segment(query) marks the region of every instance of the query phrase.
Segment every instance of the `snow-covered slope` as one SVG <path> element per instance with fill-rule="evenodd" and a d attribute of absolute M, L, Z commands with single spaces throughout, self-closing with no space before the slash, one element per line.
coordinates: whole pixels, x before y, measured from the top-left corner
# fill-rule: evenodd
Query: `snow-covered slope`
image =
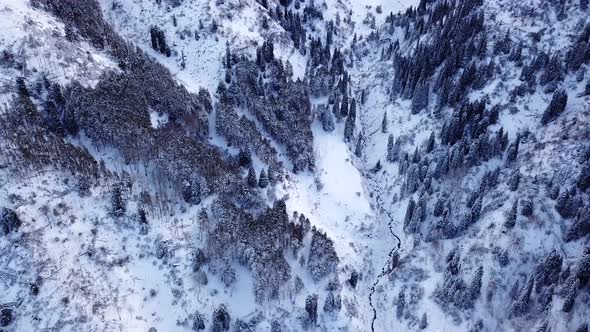
<path fill-rule="evenodd" d="M 9 331 L 417 331 L 575 331 L 590 315 L 589 201 L 590 173 L 588 130 L 590 46 L 590 28 L 583 0 L 564 3 L 535 0 L 514 1 L 324 0 L 81 0 L 75 4 L 64 0 L 0 1 L 0 103 L 5 104 L 0 132 L 0 328 Z"/>

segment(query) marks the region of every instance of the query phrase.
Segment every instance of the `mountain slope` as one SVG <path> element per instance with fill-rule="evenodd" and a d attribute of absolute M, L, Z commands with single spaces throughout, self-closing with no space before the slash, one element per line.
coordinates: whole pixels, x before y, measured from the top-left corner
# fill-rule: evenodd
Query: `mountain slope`
<path fill-rule="evenodd" d="M 589 313 L 588 191 L 590 175 L 586 122 L 589 108 L 590 25 L 586 2 L 471 0 L 374 1 L 112 0 L 35 0 L 16 3 L 0 0 L 3 34 L 0 38 L 3 111 L 0 129 L 0 281 L 3 285 L 0 325 L 8 331 L 32 330 L 211 331 L 254 331 L 527 330 L 582 331 Z"/>

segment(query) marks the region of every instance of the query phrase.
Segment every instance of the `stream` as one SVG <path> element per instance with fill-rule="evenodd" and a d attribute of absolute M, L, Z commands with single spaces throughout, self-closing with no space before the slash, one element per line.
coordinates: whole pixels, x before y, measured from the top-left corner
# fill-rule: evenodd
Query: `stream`
<path fill-rule="evenodd" d="M 374 325 L 376 320 L 378 316 L 377 311 L 373 304 L 373 296 L 376 290 L 377 286 L 383 277 L 389 274 L 393 269 L 392 262 L 394 253 L 401 249 L 401 240 L 394 232 L 392 226 L 394 219 L 391 215 L 390 211 L 383 209 L 383 202 L 380 194 L 377 194 L 376 201 L 378 206 L 378 210 L 385 213 L 389 219 L 388 223 L 388 227 L 391 234 L 397 241 L 397 246 L 395 246 L 389 251 L 387 260 L 382 268 L 381 273 L 377 277 L 370 290 L 369 299 L 369 305 L 371 306 L 373 313 L 371 324 L 371 331 L 374 332 Z M 377 190 L 372 190 L 376 193 L 380 192 Z M 367 179 L 373 180 L 369 176 Z"/>

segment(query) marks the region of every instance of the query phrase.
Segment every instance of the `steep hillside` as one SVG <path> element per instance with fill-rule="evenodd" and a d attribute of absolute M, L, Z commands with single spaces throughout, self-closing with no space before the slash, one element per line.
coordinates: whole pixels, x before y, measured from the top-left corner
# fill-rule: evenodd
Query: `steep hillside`
<path fill-rule="evenodd" d="M 0 330 L 11 331 L 438 331 L 586 331 L 590 309 L 590 197 L 590 144 L 587 127 L 590 105 L 590 27 L 588 1 L 418 0 L 397 1 L 239 0 L 0 0 L 0 102 L 0 296 Z"/>

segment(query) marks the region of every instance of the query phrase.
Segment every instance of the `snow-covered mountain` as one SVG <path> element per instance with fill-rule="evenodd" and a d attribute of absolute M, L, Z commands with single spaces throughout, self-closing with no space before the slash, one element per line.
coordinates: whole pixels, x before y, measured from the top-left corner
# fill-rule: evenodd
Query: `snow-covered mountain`
<path fill-rule="evenodd" d="M 590 103 L 590 18 L 587 0 L 393 0 L 0 0 L 0 283 L 0 331 L 573 331 L 587 331 L 590 314 L 590 145 L 588 128 Z"/>

